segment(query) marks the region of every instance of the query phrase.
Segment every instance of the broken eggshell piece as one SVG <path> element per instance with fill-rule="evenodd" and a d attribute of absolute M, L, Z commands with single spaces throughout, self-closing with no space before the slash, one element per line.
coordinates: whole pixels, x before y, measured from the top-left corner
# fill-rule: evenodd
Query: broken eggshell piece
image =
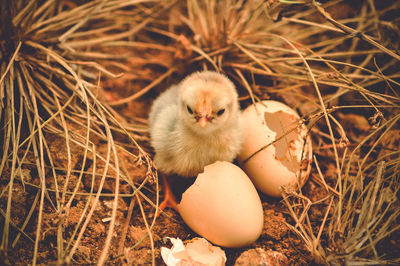
<path fill-rule="evenodd" d="M 194 184 L 187 189 L 182 195 L 181 201 L 178 205 L 178 210 L 182 218 L 191 229 L 213 243 L 222 246 L 232 248 L 246 246 L 257 240 L 263 228 L 263 211 L 260 198 L 253 184 L 244 172 L 237 166 L 231 163 L 219 161 L 205 167 L 203 173 L 199 174 Z"/>
<path fill-rule="evenodd" d="M 244 138 L 241 151 L 238 158 L 242 168 L 248 175 L 259 190 L 268 195 L 276 197 L 280 197 L 282 187 L 291 190 L 300 188 L 305 182 L 310 172 L 311 167 L 312 151 L 311 140 L 307 133 L 307 129 L 296 112 L 285 104 L 275 101 L 267 100 L 249 106 L 243 111 L 242 116 L 244 127 Z"/>
<path fill-rule="evenodd" d="M 224 251 L 220 248 L 216 246 L 211 245 L 206 239 L 202 238 L 195 238 L 190 240 L 185 246 L 183 242 L 178 238 L 173 238 L 167 237 L 171 242 L 173 246 L 171 248 L 161 247 L 161 255 L 163 259 L 167 266 L 190 265 L 202 265 L 217 266 L 221 266 L 225 265 L 226 260 L 226 256 Z"/>

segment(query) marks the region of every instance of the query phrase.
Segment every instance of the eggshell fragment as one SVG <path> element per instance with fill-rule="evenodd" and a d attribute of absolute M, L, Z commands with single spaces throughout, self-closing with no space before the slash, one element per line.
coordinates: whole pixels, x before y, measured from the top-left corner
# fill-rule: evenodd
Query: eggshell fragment
<path fill-rule="evenodd" d="M 251 179 L 257 188 L 269 196 L 280 197 L 282 186 L 289 190 L 299 188 L 304 184 L 310 172 L 311 168 L 312 151 L 311 140 L 307 133 L 307 128 L 301 122 L 297 113 L 285 104 L 275 101 L 263 101 L 250 106 L 243 111 L 242 116 L 244 124 L 244 138 L 242 148 L 238 158 L 242 167 Z M 303 144 L 306 138 L 306 145 Z"/>
<path fill-rule="evenodd" d="M 225 265 L 226 260 L 226 256 L 224 251 L 220 248 L 216 246 L 211 245 L 206 239 L 202 238 L 195 238 L 190 240 L 185 246 L 182 241 L 178 237 L 178 239 L 167 237 L 173 244 L 172 248 L 161 247 L 161 255 L 164 261 L 167 266 L 192 265 L 202 265 L 217 266 L 221 266 Z"/>
<path fill-rule="evenodd" d="M 178 205 L 178 210 L 182 218 L 189 227 L 197 233 L 213 243 L 225 247 L 239 247 L 248 245 L 257 240 L 262 231 L 263 223 L 263 211 L 260 198 L 253 184 L 244 172 L 238 167 L 228 162 L 218 162 L 206 166 L 203 173 L 199 174 L 194 184 L 183 193 L 181 201 Z"/>

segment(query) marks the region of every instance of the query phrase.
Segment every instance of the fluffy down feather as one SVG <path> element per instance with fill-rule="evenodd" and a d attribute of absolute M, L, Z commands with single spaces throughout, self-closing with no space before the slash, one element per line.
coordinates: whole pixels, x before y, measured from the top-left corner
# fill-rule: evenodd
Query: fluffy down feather
<path fill-rule="evenodd" d="M 149 117 L 151 144 L 155 151 L 155 164 L 160 171 L 166 174 L 177 174 L 183 177 L 193 177 L 202 172 L 205 166 L 216 161 L 232 161 L 237 155 L 240 149 L 242 140 L 242 132 L 237 92 L 232 82 L 225 76 L 216 72 L 204 71 L 191 74 L 178 84 L 171 87 L 160 95 L 153 103 Z"/>

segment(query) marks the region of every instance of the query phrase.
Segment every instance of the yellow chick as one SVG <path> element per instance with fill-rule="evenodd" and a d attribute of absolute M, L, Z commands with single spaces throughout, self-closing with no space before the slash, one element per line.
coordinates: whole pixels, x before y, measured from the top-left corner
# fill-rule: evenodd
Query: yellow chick
<path fill-rule="evenodd" d="M 160 171 L 165 174 L 176 174 L 182 177 L 193 177 L 201 173 L 206 165 L 219 161 L 232 161 L 237 155 L 240 150 L 242 141 L 242 132 L 237 92 L 233 83 L 225 76 L 219 73 L 211 71 L 204 71 L 191 74 L 178 84 L 171 87 L 160 95 L 153 103 L 149 117 L 151 144 L 155 151 L 155 164 Z"/>

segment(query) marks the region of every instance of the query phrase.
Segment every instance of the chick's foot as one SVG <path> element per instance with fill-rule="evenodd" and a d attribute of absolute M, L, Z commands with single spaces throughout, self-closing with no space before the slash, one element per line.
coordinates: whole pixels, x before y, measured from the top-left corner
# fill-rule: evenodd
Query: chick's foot
<path fill-rule="evenodd" d="M 178 212 L 177 204 L 178 204 L 175 196 L 172 190 L 166 175 L 162 174 L 161 175 L 163 181 L 164 193 L 164 200 L 160 203 L 159 208 L 157 212 L 157 218 L 160 214 L 160 210 L 163 211 L 164 211 L 164 209 L 168 207 L 173 209 Z"/>

